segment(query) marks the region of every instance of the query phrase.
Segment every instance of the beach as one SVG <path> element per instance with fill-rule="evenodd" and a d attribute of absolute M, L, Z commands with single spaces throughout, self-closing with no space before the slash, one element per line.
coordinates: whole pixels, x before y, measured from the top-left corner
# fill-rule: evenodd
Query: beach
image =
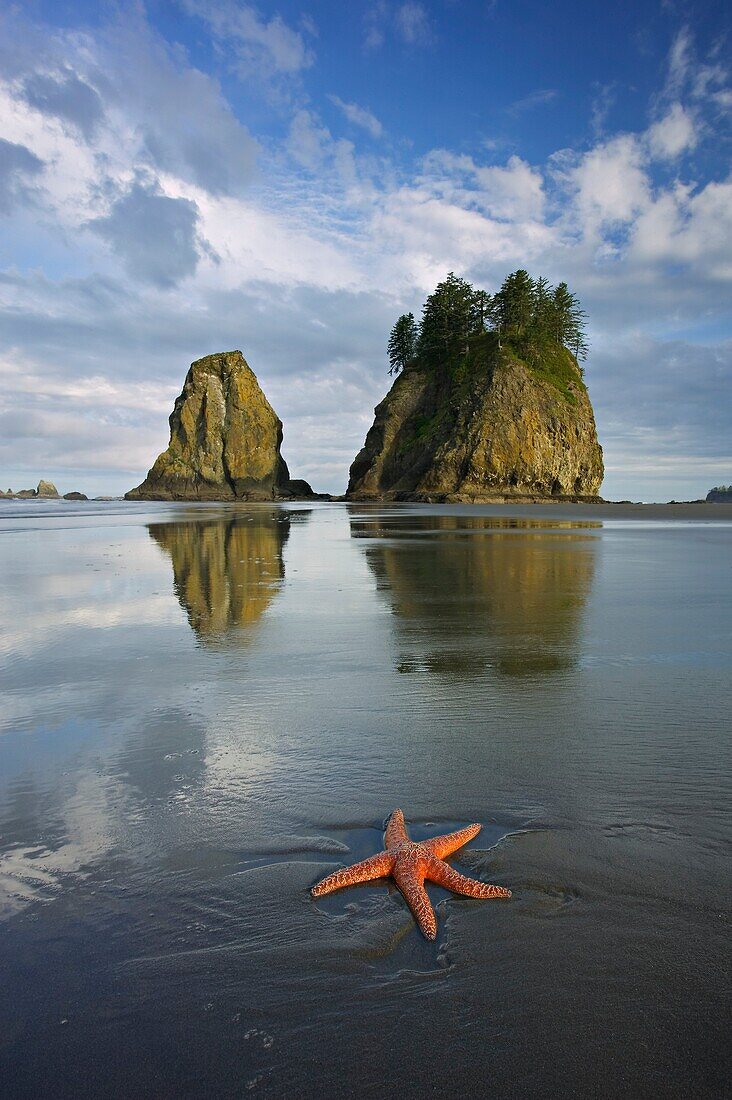
<path fill-rule="evenodd" d="M 720 1097 L 726 1086 L 725 976 L 728 941 L 732 506 L 711 504 L 463 505 L 348 504 L 234 505 L 9 501 L 0 503 L 1 698 L 0 719 L 0 970 L 7 995 L 0 999 L 0 1078 L 13 1097 L 358 1097 L 479 1096 Z M 429 886 L 437 920 L 436 942 L 423 938 L 394 883 L 374 882 L 314 899 L 309 887 L 329 872 L 381 850 L 384 821 L 399 806 L 417 841 L 477 822 L 483 830 L 449 862 L 465 874 L 512 889 L 511 900 L 469 900 Z"/>

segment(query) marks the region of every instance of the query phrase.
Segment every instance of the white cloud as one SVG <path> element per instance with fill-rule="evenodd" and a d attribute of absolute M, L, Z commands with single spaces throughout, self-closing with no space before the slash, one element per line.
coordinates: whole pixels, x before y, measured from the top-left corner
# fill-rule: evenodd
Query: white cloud
<path fill-rule="evenodd" d="M 25 358 L 20 349 L 11 349 L 0 356 L 0 377 L 6 410 L 21 400 L 37 399 L 46 404 L 57 399 L 71 407 L 135 411 L 152 410 L 157 414 L 169 411 L 170 402 L 175 395 L 173 386 L 149 381 L 134 382 L 126 378 L 101 376 L 75 377 L 53 376 L 42 363 Z"/>
<path fill-rule="evenodd" d="M 39 53 L 26 56 L 20 48 L 4 81 L 0 71 L 0 118 L 5 139 L 21 142 L 49 166 L 44 184 L 56 199 L 58 216 L 70 221 L 69 211 L 84 207 L 84 217 L 93 217 L 107 181 L 128 184 L 137 169 L 171 173 L 218 194 L 242 193 L 252 180 L 258 145 L 234 115 L 213 79 L 185 63 L 138 15 L 132 15 L 100 31 L 93 40 L 80 35 L 49 35 L 39 46 Z M 23 40 L 24 26 L 9 27 L 10 36 Z M 41 68 L 45 79 L 40 88 L 34 77 Z M 81 100 L 79 86 L 88 89 Z M 78 123 L 69 128 L 70 116 Z"/>
<path fill-rule="evenodd" d="M 696 146 L 698 138 L 693 118 L 678 101 L 672 105 L 665 116 L 650 127 L 647 134 L 650 151 L 652 156 L 659 159 L 673 159 Z"/>
<path fill-rule="evenodd" d="M 688 27 L 682 27 L 677 33 L 671 46 L 668 59 L 668 71 L 665 92 L 668 96 L 680 95 L 686 84 L 689 72 L 692 67 L 692 46 L 691 37 Z"/>
<path fill-rule="evenodd" d="M 33 218 L 69 265 L 67 274 L 0 272 L 0 330 L 3 346 L 20 349 L 1 365 L 2 463 L 37 476 L 105 468 L 115 488 L 127 488 L 142 475 L 167 441 L 166 416 L 190 360 L 218 349 L 242 347 L 285 424 L 285 452 L 294 474 L 310 476 L 317 487 L 340 490 L 376 401 L 387 386 L 384 341 L 394 317 L 408 309 L 418 313 L 423 297 L 452 269 L 493 290 L 508 271 L 519 266 L 570 282 L 591 315 L 593 347 L 588 374 L 610 466 L 631 443 L 612 395 L 619 382 L 635 394 L 630 410 L 650 452 L 656 423 L 690 460 L 711 445 L 698 416 L 684 436 L 678 422 L 669 422 L 670 397 L 640 413 L 642 393 L 626 377 L 632 363 L 641 362 L 650 386 L 667 373 L 678 397 L 686 388 L 658 335 L 679 334 L 673 358 L 692 372 L 701 363 L 693 333 L 713 343 L 728 306 L 732 267 L 732 182 L 684 178 L 682 153 L 707 140 L 724 86 L 718 65 L 696 63 L 689 39 L 677 40 L 671 62 L 673 94 L 655 102 L 648 130 L 607 136 L 582 150 L 564 151 L 538 165 L 514 155 L 497 164 L 454 150 L 436 149 L 414 166 L 333 137 L 305 96 L 287 104 L 288 131 L 260 152 L 259 177 L 253 176 L 256 145 L 213 81 L 164 44 L 140 18 L 87 37 L 60 35 L 15 52 L 0 89 L 0 120 L 4 139 L 22 152 L 11 177 L 13 203 L 33 202 Z M 219 6 L 222 22 L 243 15 L 229 44 L 217 30 L 217 44 L 275 75 L 294 80 L 312 60 L 302 36 L 246 7 Z M 377 138 L 381 124 L 365 108 L 334 95 L 331 101 L 357 126 Z M 394 36 L 401 5 L 377 4 L 377 23 Z M 715 349 L 698 400 L 712 403 Z M 712 458 L 724 452 L 715 427 Z M 43 79 L 31 81 L 35 57 Z"/>
<path fill-rule="evenodd" d="M 268 21 L 260 17 L 252 6 L 224 0 L 182 0 L 186 10 L 206 21 L 219 44 L 236 54 L 238 71 L 244 76 L 274 73 L 290 75 L 299 73 L 313 64 L 314 54 L 299 32 L 289 27 L 279 15 L 275 15 Z"/>
<path fill-rule="evenodd" d="M 304 285 L 328 289 L 358 286 L 362 277 L 362 271 L 334 232 L 320 233 L 316 224 L 311 228 L 297 217 L 289 217 L 285 211 L 269 211 L 261 205 L 230 199 L 218 199 L 200 194 L 201 233 L 217 256 L 216 263 L 208 265 L 202 275 L 203 285 L 232 288 L 258 281 L 291 286 Z"/>
<path fill-rule="evenodd" d="M 478 209 L 492 218 L 521 222 L 542 219 L 545 198 L 542 175 L 519 157 L 511 156 L 505 165 L 480 165 L 470 156 L 453 154 L 446 150 L 433 150 L 422 162 L 423 172 L 419 182 L 443 198 L 447 198 L 456 204 Z"/>
<path fill-rule="evenodd" d="M 608 117 L 616 101 L 618 89 L 616 83 L 612 82 L 607 84 L 596 84 L 594 96 L 591 105 L 591 116 L 590 120 L 592 133 L 597 140 L 605 133 Z"/>
<path fill-rule="evenodd" d="M 376 0 L 368 5 L 364 18 L 366 33 L 363 46 L 368 50 L 376 49 L 382 46 L 388 34 L 392 34 L 408 46 L 416 47 L 430 44 L 433 39 L 433 30 L 425 5 L 414 0 L 408 0 L 402 3 L 392 4 L 384 0 Z"/>
<path fill-rule="evenodd" d="M 724 283 L 732 280 L 732 180 L 710 183 L 695 193 L 688 187 L 678 185 L 672 190 L 663 192 L 642 211 L 635 223 L 629 250 L 629 259 L 633 262 L 667 263 L 671 265 L 683 264 L 695 273 L 695 284 L 699 286 L 714 280 Z"/>
<path fill-rule="evenodd" d="M 427 12 L 423 4 L 410 0 L 398 6 L 395 13 L 395 21 L 397 29 L 405 42 L 411 45 L 423 45 L 431 40 L 431 27 Z"/>
<path fill-rule="evenodd" d="M 365 34 L 364 43 L 365 50 L 371 50 L 379 48 L 384 42 L 385 33 L 384 29 L 387 12 L 386 0 L 375 0 L 367 5 L 364 17 Z"/>
<path fill-rule="evenodd" d="M 381 280 L 393 282 L 396 276 L 403 285 L 416 286 L 427 292 L 450 270 L 468 273 L 487 264 L 510 266 L 516 257 L 523 256 L 526 263 L 538 256 L 553 242 L 554 234 L 550 228 L 538 222 L 509 222 L 488 217 L 471 203 L 466 195 L 442 196 L 424 186 L 406 186 L 386 196 L 374 213 L 370 233 L 379 240 L 386 253 L 382 259 Z"/>
<path fill-rule="evenodd" d="M 644 166 L 644 153 L 642 145 L 637 136 L 632 134 L 623 134 L 596 146 L 580 158 L 577 164 L 567 172 L 568 183 L 576 190 L 575 203 L 584 234 L 593 236 L 603 229 L 630 222 L 649 202 L 649 182 Z"/>
<path fill-rule="evenodd" d="M 509 109 L 512 114 L 520 114 L 532 110 L 537 107 L 552 101 L 557 98 L 559 92 L 555 89 L 540 89 L 525 96 L 513 102 Z"/>
<path fill-rule="evenodd" d="M 672 103 L 686 97 L 698 104 L 707 103 L 715 105 L 723 110 L 729 107 L 730 91 L 729 85 L 730 73 L 728 65 L 718 59 L 725 56 L 723 40 L 719 40 L 707 59 L 701 61 L 697 55 L 689 27 L 682 27 L 676 35 L 669 51 L 666 82 L 658 98 L 661 103 Z"/>
<path fill-rule="evenodd" d="M 329 98 L 333 104 L 339 108 L 349 122 L 365 130 L 374 138 L 380 137 L 383 132 L 382 124 L 369 110 L 354 103 L 345 102 L 336 95 L 330 95 Z"/>
<path fill-rule="evenodd" d="M 23 146 L 41 166 L 41 170 L 34 174 L 34 185 L 39 192 L 38 201 L 49 207 L 54 218 L 63 225 L 78 224 L 80 219 L 95 214 L 94 197 L 98 184 L 94 153 L 78 135 L 68 132 L 55 116 L 47 116 L 28 104 L 9 84 L 0 82 L 0 114 L 3 138 Z M 107 171 L 123 173 L 126 160 L 123 155 L 115 162 L 111 157 Z M 120 137 L 118 155 L 124 147 L 124 140 Z"/>
<path fill-rule="evenodd" d="M 321 166 L 332 139 L 329 131 L 312 112 L 301 108 L 293 116 L 288 137 L 288 151 L 297 163 L 313 172 Z"/>
<path fill-rule="evenodd" d="M 505 167 L 496 166 L 475 168 L 475 178 L 481 190 L 481 205 L 494 217 L 512 220 L 529 220 L 542 218 L 544 208 L 544 196 L 542 175 L 517 156 L 511 156 Z"/>

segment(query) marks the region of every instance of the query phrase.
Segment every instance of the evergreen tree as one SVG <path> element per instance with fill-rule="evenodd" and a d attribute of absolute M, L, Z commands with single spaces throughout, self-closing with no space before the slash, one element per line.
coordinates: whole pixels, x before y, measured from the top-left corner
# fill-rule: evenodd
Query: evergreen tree
<path fill-rule="evenodd" d="M 492 305 L 492 300 L 491 296 L 482 290 L 474 292 L 473 305 L 473 310 L 472 331 L 477 334 L 485 331 L 488 326 L 491 317 Z"/>
<path fill-rule="evenodd" d="M 562 282 L 555 289 L 552 301 L 552 334 L 555 340 L 563 345 L 573 352 L 577 360 L 583 360 L 587 357 L 588 347 L 585 337 L 585 314 L 579 305 L 578 299 L 569 289 L 566 283 Z"/>
<path fill-rule="evenodd" d="M 530 328 L 534 312 L 535 290 L 534 282 L 525 270 L 520 269 L 506 277 L 494 300 L 494 319 L 499 329 L 499 333 L 521 337 L 525 335 Z"/>
<path fill-rule="evenodd" d="M 525 269 L 519 269 L 506 277 L 494 297 L 482 290 L 475 290 L 470 283 L 450 272 L 427 299 L 423 307 L 421 324 L 418 328 L 411 313 L 400 317 L 391 332 L 388 348 L 391 366 L 390 373 L 397 373 L 415 356 L 425 365 L 441 366 L 451 374 L 466 360 L 472 338 L 492 328 L 498 337 L 498 349 L 505 339 L 518 354 L 530 362 L 538 361 L 548 352 L 547 341 L 563 345 L 580 361 L 586 358 L 588 349 L 585 332 L 585 315 L 577 298 L 563 281 L 554 289 L 546 278 L 533 279 Z"/>
<path fill-rule="evenodd" d="M 574 299 L 566 283 L 562 282 L 555 288 L 552 298 L 551 321 L 551 334 L 557 342 L 564 344 L 568 336 L 569 330 L 569 317 L 574 304 Z"/>
<path fill-rule="evenodd" d="M 403 369 L 414 356 L 416 351 L 418 335 L 418 331 L 414 316 L 411 312 L 400 316 L 391 331 L 388 346 L 388 357 L 391 364 L 389 374 L 394 374 Z"/>
<path fill-rule="evenodd" d="M 552 301 L 553 289 L 546 278 L 542 276 L 534 283 L 534 298 L 532 314 L 532 328 L 538 335 L 542 335 L 550 331 L 552 320 Z"/>
<path fill-rule="evenodd" d="M 471 284 L 451 272 L 427 299 L 424 306 L 417 352 L 428 361 L 436 362 L 450 360 L 454 355 L 464 353 L 467 349 L 469 336 L 475 331 L 474 301 L 475 293 Z"/>

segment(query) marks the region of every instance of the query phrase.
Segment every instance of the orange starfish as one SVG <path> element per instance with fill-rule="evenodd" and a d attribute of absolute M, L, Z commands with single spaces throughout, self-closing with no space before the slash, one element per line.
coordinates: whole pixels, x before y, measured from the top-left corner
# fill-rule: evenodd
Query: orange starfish
<path fill-rule="evenodd" d="M 365 860 L 330 874 L 312 888 L 311 893 L 316 897 L 330 893 L 343 887 L 391 875 L 402 893 L 424 935 L 431 940 L 435 940 L 437 931 L 435 916 L 423 883 L 426 878 L 454 892 L 477 898 L 511 897 L 511 890 L 462 876 L 442 860 L 475 837 L 482 827 L 477 823 L 452 833 L 420 842 L 412 842 L 407 834 L 403 812 L 397 808 L 390 817 L 385 832 L 385 850 Z"/>

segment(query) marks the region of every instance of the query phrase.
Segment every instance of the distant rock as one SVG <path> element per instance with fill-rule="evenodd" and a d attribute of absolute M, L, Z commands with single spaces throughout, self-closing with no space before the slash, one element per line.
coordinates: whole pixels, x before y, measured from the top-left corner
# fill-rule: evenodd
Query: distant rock
<path fill-rule="evenodd" d="M 15 499 L 34 499 L 38 498 L 49 499 L 61 499 L 54 483 L 41 479 L 36 489 L 25 489 L 14 492 L 9 488 L 6 493 L 0 491 L 0 497 Z"/>
<path fill-rule="evenodd" d="M 728 486 L 720 485 L 710 490 L 706 497 L 706 502 L 721 503 L 732 503 L 732 486 Z"/>
<path fill-rule="evenodd" d="M 48 481 L 40 480 L 36 490 L 36 494 L 38 497 L 59 499 L 59 493 L 54 484 Z"/>
<path fill-rule="evenodd" d="M 229 500 L 258 501 L 315 496 L 306 481 L 291 482 L 287 466 L 281 455 L 282 425 L 261 389 L 255 376 L 239 350 L 206 356 L 192 364 L 170 418 L 170 440 L 167 450 L 159 456 L 143 483 L 125 494 L 125 499 L 222 501 Z"/>
<path fill-rule="evenodd" d="M 284 488 L 280 488 L 278 495 L 283 499 L 299 500 L 306 499 L 332 500 L 334 498 L 330 494 L 316 493 L 312 488 L 308 482 L 302 479 L 291 479 Z"/>
<path fill-rule="evenodd" d="M 80 501 L 88 501 L 88 496 L 80 492 L 76 491 L 72 491 L 63 495 L 63 500 Z"/>
<path fill-rule="evenodd" d="M 603 476 L 603 461 L 590 400 L 576 359 L 564 346 L 547 347 L 545 358 L 527 363 L 508 345 L 501 346 L 492 332 L 475 339 L 463 364 L 456 371 L 433 369 L 416 360 L 399 373 L 389 393 L 375 410 L 375 420 L 350 471 L 347 499 L 390 499 L 441 502 L 522 499 L 596 499 Z"/>

